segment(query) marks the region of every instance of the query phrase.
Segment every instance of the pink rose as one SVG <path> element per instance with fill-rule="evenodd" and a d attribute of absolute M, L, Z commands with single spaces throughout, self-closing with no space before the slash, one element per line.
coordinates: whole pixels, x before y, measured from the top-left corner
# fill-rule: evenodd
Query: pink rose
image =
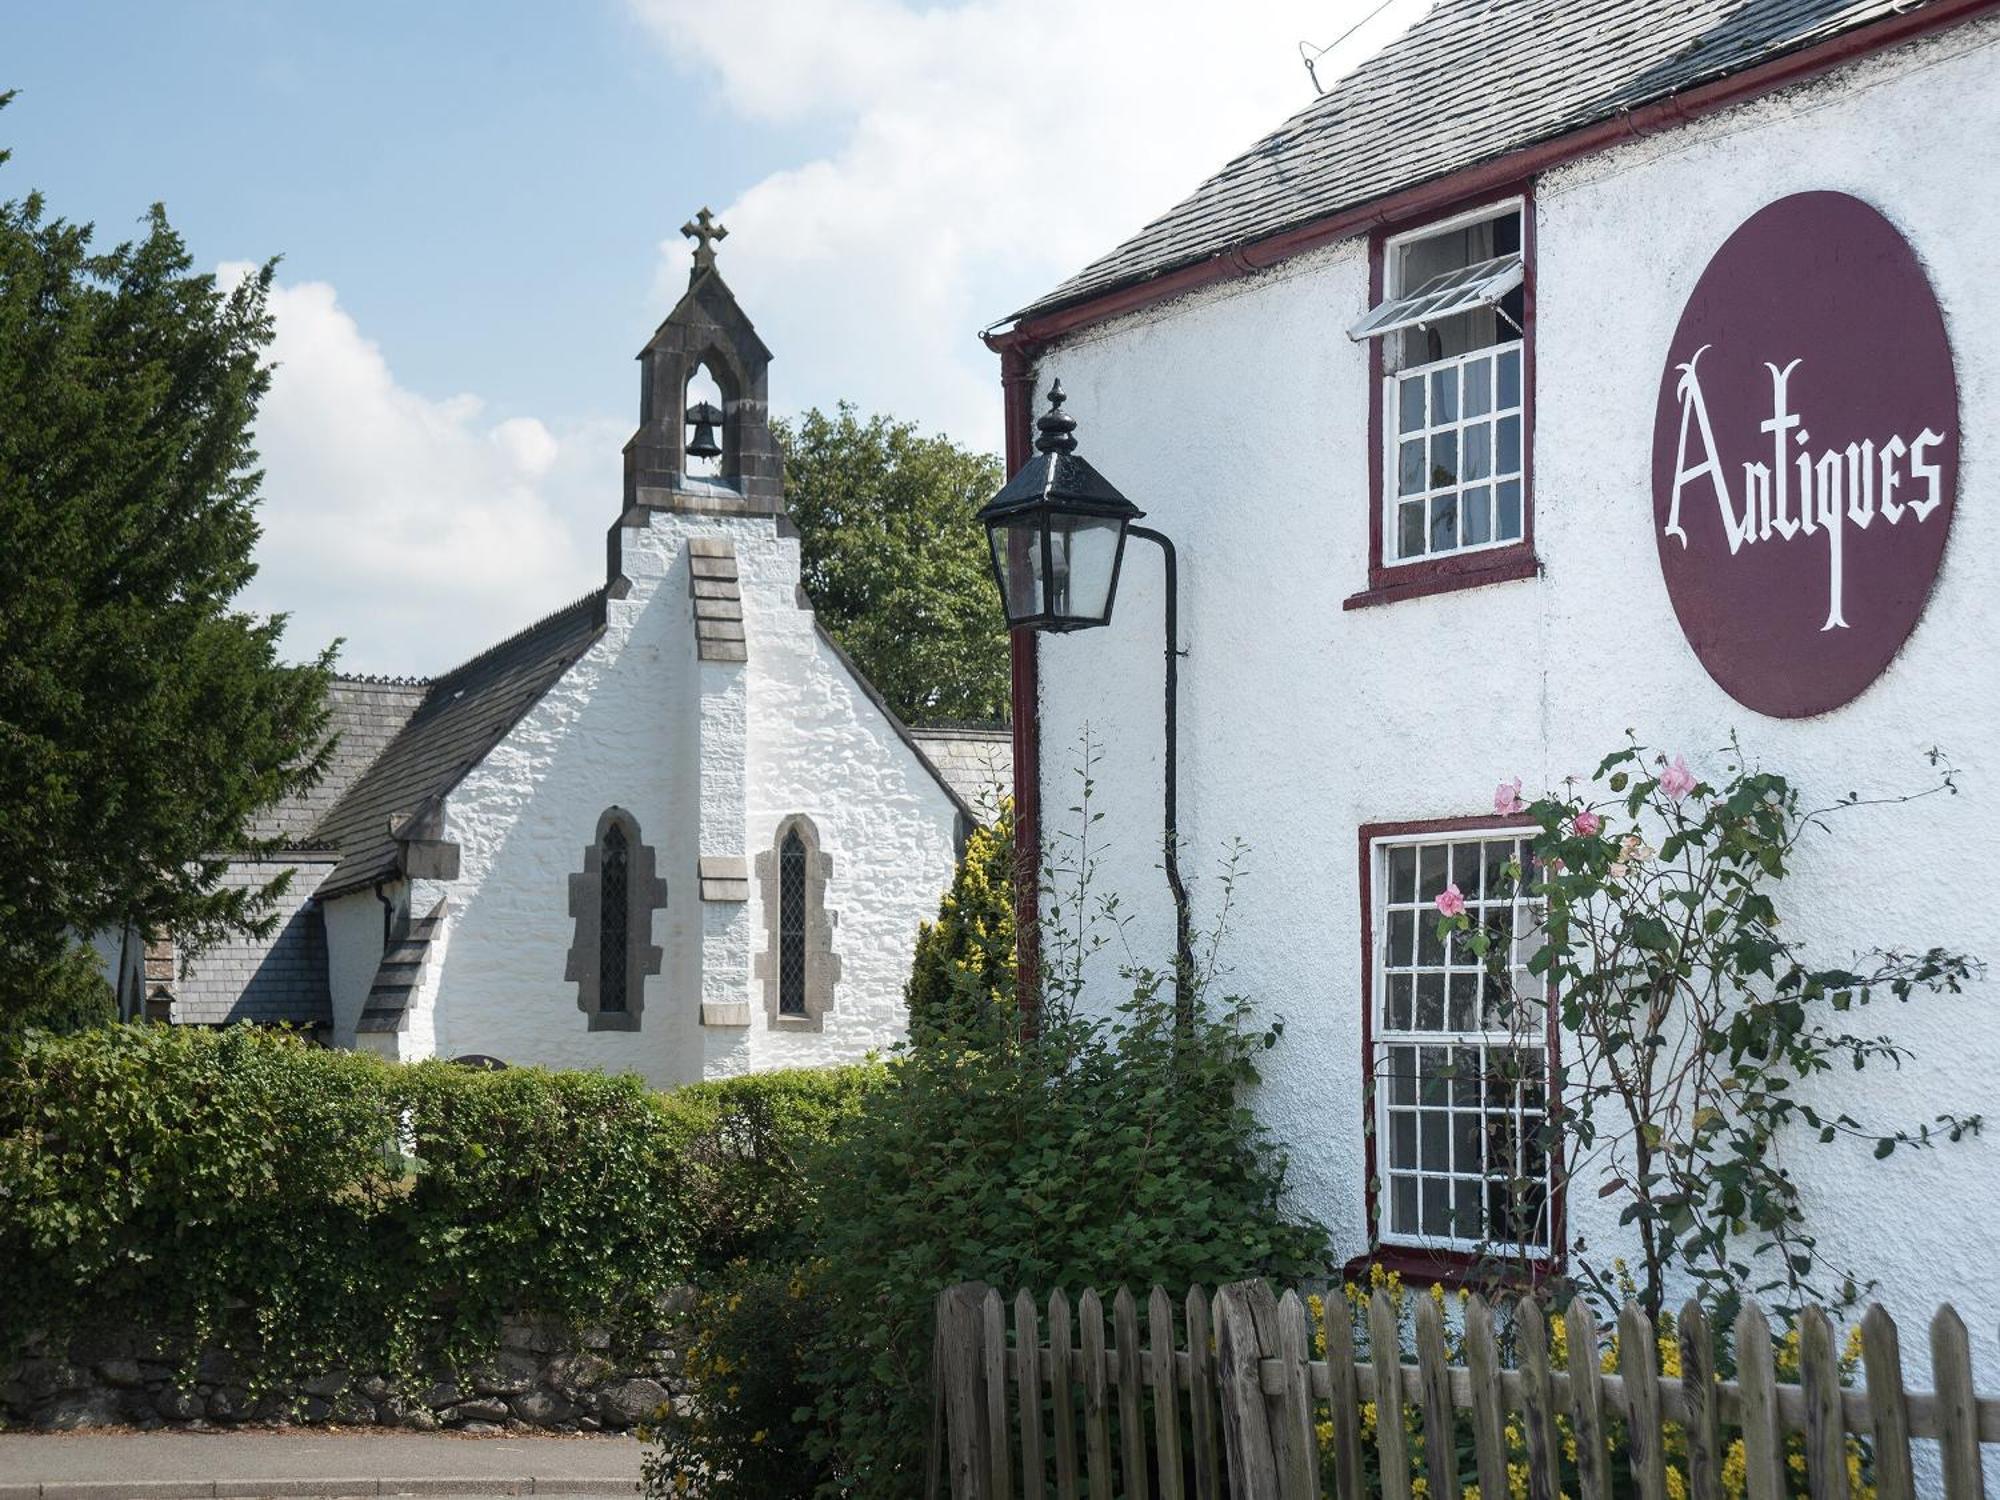
<path fill-rule="evenodd" d="M 1580 837 L 1590 838 L 1598 835 L 1602 828 L 1602 817 L 1593 811 L 1585 810 L 1577 814 L 1573 824 L 1574 832 Z"/>
<path fill-rule="evenodd" d="M 1501 783 L 1495 791 L 1493 805 L 1496 813 L 1503 816 L 1518 815 L 1526 810 L 1526 805 L 1522 797 L 1522 779 L 1517 776 L 1510 781 Z"/>
<path fill-rule="evenodd" d="M 1453 919 L 1466 911 L 1466 900 L 1454 882 L 1448 885 L 1435 901 L 1436 908 L 1442 916 Z"/>
<path fill-rule="evenodd" d="M 1672 765 L 1662 772 L 1659 778 L 1659 788 L 1675 801 L 1680 800 L 1693 790 L 1696 784 L 1696 779 L 1685 763 L 1684 756 L 1677 755 Z"/>

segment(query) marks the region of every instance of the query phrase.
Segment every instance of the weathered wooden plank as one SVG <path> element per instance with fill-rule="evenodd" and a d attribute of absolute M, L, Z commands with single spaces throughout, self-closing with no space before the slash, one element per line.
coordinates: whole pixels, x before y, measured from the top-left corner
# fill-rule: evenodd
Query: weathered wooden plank
<path fill-rule="evenodd" d="M 1977 1431 L 1968 1337 L 1962 1320 L 1950 1305 L 1941 1306 L 1931 1323 L 1932 1383 L 1936 1396 L 1941 1462 L 1947 1500 L 1983 1500 L 1983 1480 Z"/>
<path fill-rule="evenodd" d="M 1428 1495 L 1438 1500 L 1459 1500 L 1455 1428 L 1442 1309 L 1436 1299 L 1426 1294 L 1418 1299 L 1415 1326 L 1419 1373 L 1418 1391 L 1423 1418 Z"/>
<path fill-rule="evenodd" d="M 1280 1481 L 1286 1497 L 1315 1500 L 1319 1492 L 1314 1416 L 1308 1374 L 1310 1335 L 1305 1306 L 1295 1290 L 1288 1289 L 1276 1304 L 1278 1353 L 1284 1368 L 1283 1390 L 1273 1421 L 1275 1432 L 1274 1449 L 1280 1465 Z"/>
<path fill-rule="evenodd" d="M 1558 1469 L 1560 1454 L 1556 1425 L 1547 1331 L 1543 1313 L 1532 1295 L 1522 1297 L 1515 1320 L 1521 1380 L 1521 1397 L 1531 1500 L 1557 1500 L 1560 1492 Z"/>
<path fill-rule="evenodd" d="M 1409 1453 L 1403 1418 L 1403 1375 L 1398 1318 L 1386 1291 L 1378 1288 L 1371 1294 L 1369 1312 L 1371 1367 L 1374 1377 L 1377 1414 L 1376 1428 L 1382 1500 L 1411 1500 L 1412 1490 Z"/>
<path fill-rule="evenodd" d="M 1481 1499 L 1509 1494 L 1504 1418 L 1505 1404 L 1491 1310 L 1482 1296 L 1475 1294 L 1468 1300 L 1465 1316 L 1465 1331 L 1467 1388 L 1462 1404 L 1471 1411 L 1477 1479 Z M 1606 1500 L 1601 1495 L 1587 1500 Z"/>
<path fill-rule="evenodd" d="M 1885 1309 L 1878 1304 L 1871 1306 L 1861 1321 L 1864 1367 L 1878 1500 L 1915 1500 L 1914 1477 L 1897 1326 Z"/>
<path fill-rule="evenodd" d="M 1077 1307 L 1084 1372 L 1083 1379 L 1086 1473 L 1091 1497 L 1113 1495 L 1109 1416 L 1105 1366 L 1104 1315 L 1101 1300 L 1094 1289 L 1084 1291 Z"/>
<path fill-rule="evenodd" d="M 1652 1321 L 1639 1304 L 1628 1301 L 1621 1312 L 1619 1324 L 1619 1363 L 1628 1399 L 1627 1440 L 1630 1467 L 1639 1500 L 1666 1500 L 1664 1433 L 1658 1382 L 1659 1359 Z"/>
<path fill-rule="evenodd" d="M 1148 1372 L 1154 1395 L 1154 1430 L 1157 1477 L 1161 1500 L 1184 1500 L 1178 1382 L 1175 1358 L 1175 1330 L 1172 1303 L 1163 1287 L 1154 1286 L 1148 1300 Z"/>
<path fill-rule="evenodd" d="M 1847 1500 L 1849 1490 L 1846 1463 L 1846 1440 L 1841 1413 L 1839 1373 L 1831 1323 L 1821 1308 L 1809 1305 L 1800 1317 L 1801 1386 L 1806 1402 L 1805 1450 L 1809 1490 L 1815 1500 Z"/>
<path fill-rule="evenodd" d="M 1736 1354 L 1738 1370 L 1739 1418 L 1745 1445 L 1747 1500 L 1785 1500 L 1786 1492 L 1783 1470 L 1784 1453 L 1775 1393 L 1775 1373 L 1769 1325 L 1761 1309 L 1747 1302 L 1739 1313 L 1736 1324 Z"/>
<path fill-rule="evenodd" d="M 1202 1286 L 1196 1285 L 1189 1289 L 1185 1303 L 1188 1341 L 1189 1413 L 1192 1436 L 1195 1500 L 1223 1500 L 1219 1426 L 1220 1396 L 1216 1380 L 1215 1355 L 1208 1297 Z"/>
<path fill-rule="evenodd" d="M 1686 1413 L 1682 1423 L 1686 1439 L 1689 1500 L 1724 1500 L 1721 1475 L 1722 1458 L 1719 1396 L 1715 1384 L 1715 1347 L 1710 1325 L 1697 1300 L 1690 1298 L 1683 1306 L 1677 1330 L 1682 1362 L 1681 1388 Z"/>
<path fill-rule="evenodd" d="M 1580 1500 L 1611 1500 L 1611 1488 L 1608 1437 L 1600 1375 L 1600 1347 L 1596 1315 L 1585 1296 L 1577 1294 L 1563 1314 L 1568 1353 L 1567 1390 L 1576 1442 Z"/>
<path fill-rule="evenodd" d="M 1055 1463 L 1056 1500 L 1078 1500 L 1078 1482 L 1075 1399 L 1072 1384 L 1072 1322 L 1070 1305 L 1065 1293 L 1059 1289 L 1050 1294 L 1048 1305 L 1049 1348 L 1049 1378 L 1053 1419 L 1053 1448 Z"/>
<path fill-rule="evenodd" d="M 1021 1430 L 1021 1492 L 1027 1500 L 1042 1500 L 1046 1484 L 1042 1415 L 1041 1341 L 1038 1311 L 1034 1299 L 1026 1289 L 1020 1289 L 1014 1301 L 1014 1324 L 1017 1396 Z"/>
<path fill-rule="evenodd" d="M 1114 1298 L 1114 1327 L 1116 1347 L 1119 1428 L 1122 1488 L 1119 1493 L 1128 1500 L 1149 1500 L 1148 1461 L 1144 1414 L 1144 1362 L 1139 1340 L 1135 1300 L 1128 1288 L 1120 1287 Z"/>
<path fill-rule="evenodd" d="M 1360 1399 L 1351 1313 L 1343 1289 L 1335 1285 L 1326 1292 L 1322 1313 L 1337 1500 L 1366 1500 L 1362 1490 L 1362 1457 L 1359 1425 Z"/>
<path fill-rule="evenodd" d="M 950 1493 L 954 1500 L 984 1500 L 989 1477 L 985 1448 L 988 1430 L 983 1398 L 982 1309 L 986 1286 L 970 1282 L 941 1292 L 937 1305 L 946 1402 L 947 1466 Z"/>
<path fill-rule="evenodd" d="M 988 1428 L 988 1494 L 995 1500 L 1008 1500 L 1014 1493 L 1011 1458 L 1012 1448 L 1008 1418 L 1007 1336 L 1005 1307 L 997 1289 L 988 1289 L 982 1304 L 982 1360 Z"/>
<path fill-rule="evenodd" d="M 1252 1299 L 1259 1292 L 1268 1297 L 1268 1290 L 1258 1282 L 1237 1282 L 1219 1289 L 1214 1304 L 1217 1344 L 1218 1383 L 1222 1400 L 1222 1422 L 1231 1500 L 1289 1500 L 1282 1493 L 1263 1386 L 1263 1359 Z M 1280 1369 L 1277 1383 L 1282 1390 L 1283 1375 Z M 1408 1500 L 1407 1494 L 1388 1500 Z"/>

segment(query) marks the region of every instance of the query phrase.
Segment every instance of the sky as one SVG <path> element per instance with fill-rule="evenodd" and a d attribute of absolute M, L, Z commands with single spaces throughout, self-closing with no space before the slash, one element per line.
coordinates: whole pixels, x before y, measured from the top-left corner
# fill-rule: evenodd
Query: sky
<path fill-rule="evenodd" d="M 0 115 L 0 200 L 42 190 L 53 214 L 94 223 L 105 244 L 130 236 L 149 203 L 163 202 L 199 265 L 229 277 L 278 256 L 274 382 L 258 421 L 264 533 L 246 608 L 288 614 L 287 653 L 302 658 L 340 637 L 342 671 L 434 675 L 602 583 L 604 532 L 619 512 L 620 450 L 637 423 L 637 351 L 686 285 L 690 247 L 677 228 L 704 204 L 728 227 L 718 266 L 775 355 L 770 395 L 780 415 L 847 400 L 986 450 L 1001 446 L 997 362 L 976 334 L 1112 247 L 1314 97 L 1298 48 L 1344 40 L 1317 65 L 1326 83 L 1411 23 L 1426 0 L 1248 0 L 1221 25 L 1207 0 L 521 0 L 119 0 L 12 7 L 0 27 L 0 88 L 19 95 Z"/>

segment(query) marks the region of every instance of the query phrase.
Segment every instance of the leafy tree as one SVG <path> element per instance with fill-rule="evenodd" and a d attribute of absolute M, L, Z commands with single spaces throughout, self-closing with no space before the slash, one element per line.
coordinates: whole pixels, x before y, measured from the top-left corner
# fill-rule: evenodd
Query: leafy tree
<path fill-rule="evenodd" d="M 252 575 L 259 485 L 250 428 L 269 379 L 267 299 L 274 263 L 228 289 L 198 272 L 159 205 L 146 218 L 144 236 L 105 253 L 92 248 L 92 227 L 48 217 L 40 194 L 0 204 L 0 1015 L 18 1010 L 81 934 L 110 927 L 171 930 L 185 953 L 232 930 L 267 931 L 285 877 L 251 889 L 221 887 L 227 855 L 271 849 L 248 826 L 256 810 L 314 783 L 324 770 L 328 651 L 308 666 L 284 666 L 278 652 L 284 617 L 259 618 L 230 607 Z"/>
<path fill-rule="evenodd" d="M 983 530 L 972 517 L 1004 480 L 998 459 L 959 446 L 943 436 L 921 437 L 914 425 L 876 414 L 864 423 L 846 402 L 832 416 L 813 409 L 777 431 L 785 454 L 787 503 L 802 537 L 804 587 L 836 640 L 851 654 L 899 715 L 910 722 L 1004 718 L 1008 710 L 1009 671 L 1004 621 L 993 584 Z"/>
<path fill-rule="evenodd" d="M 1016 974 L 1015 857 L 1011 801 L 1006 801 L 994 826 L 977 828 L 968 839 L 952 885 L 942 900 L 937 920 L 920 926 L 911 976 L 905 987 L 911 1036 L 920 1044 L 944 1031 L 962 1032 L 998 1018 L 1013 1007 Z"/>

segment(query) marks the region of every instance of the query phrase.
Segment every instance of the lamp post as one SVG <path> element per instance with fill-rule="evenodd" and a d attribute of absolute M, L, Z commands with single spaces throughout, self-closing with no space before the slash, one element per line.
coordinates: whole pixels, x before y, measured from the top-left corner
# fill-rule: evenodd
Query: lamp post
<path fill-rule="evenodd" d="M 1128 534 L 1156 544 L 1163 553 L 1165 596 L 1165 673 L 1164 865 L 1175 909 L 1176 935 L 1175 985 L 1177 1021 L 1184 1029 L 1193 1022 L 1191 929 L 1187 896 L 1179 868 L 1177 825 L 1177 687 L 1178 669 L 1177 556 L 1171 540 L 1161 532 L 1134 524 L 1145 514 L 1076 453 L 1075 421 L 1062 412 L 1065 396 L 1058 381 L 1049 390 L 1049 410 L 1037 421 L 1036 453 L 977 514 L 988 530 L 994 570 L 1009 628 L 1065 633 L 1109 624 Z"/>

